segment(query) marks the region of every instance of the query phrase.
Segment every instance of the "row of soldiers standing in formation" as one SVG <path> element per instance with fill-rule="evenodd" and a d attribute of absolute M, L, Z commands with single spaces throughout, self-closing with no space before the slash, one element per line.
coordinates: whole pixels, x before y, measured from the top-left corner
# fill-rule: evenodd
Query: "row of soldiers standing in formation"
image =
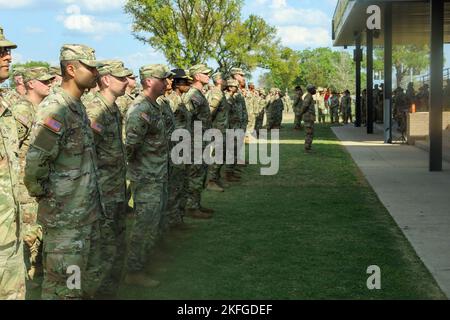
<path fill-rule="evenodd" d="M 170 161 L 171 133 L 176 129 L 184 129 L 193 134 L 195 122 L 201 122 L 203 130 L 215 128 L 224 133 L 226 129 L 250 129 L 251 133 L 262 127 L 265 111 L 270 128 L 278 126 L 279 108 L 272 103 L 277 100 L 275 92 L 264 98 L 264 93 L 251 87 L 246 91 L 244 73 L 240 68 L 232 68 L 230 79 L 224 81 L 220 73 L 213 76 L 214 88 L 205 95 L 202 91 L 209 81 L 210 69 L 204 65 L 193 66 L 187 71 L 180 69 L 171 70 L 165 65 L 146 65 L 139 69 L 142 91 L 138 97 L 133 92 L 136 81 L 131 71 L 118 60 L 96 61 L 94 49 L 82 45 L 63 45 L 60 52 L 60 72 L 52 73 L 44 67 L 27 68 L 22 74 L 26 91 L 18 98 L 14 92 L 0 95 L 1 154 L 0 177 L 1 203 L 0 220 L 0 299 L 23 299 L 25 295 L 25 277 L 33 278 L 41 247 L 43 267 L 42 299 L 76 299 L 115 295 L 122 280 L 128 284 L 151 287 L 159 284 L 144 271 L 152 249 L 169 228 L 184 228 L 184 216 L 201 219 L 211 219 L 214 210 L 203 206 L 200 198 L 205 187 L 215 191 L 222 191 L 225 184 L 239 181 L 242 168 L 237 161 L 225 167 L 225 183 L 221 178 L 222 165 L 190 164 L 175 165 Z M 0 28 L 1 82 L 8 79 L 12 52 L 17 46 L 5 38 Z M 130 197 L 133 201 L 134 224 L 126 251 L 126 216 Z M 72 271 L 80 275 L 81 287 L 67 285 Z M 303 114 L 314 113 L 314 102 L 307 97 Z M 99 92 L 85 94 L 98 86 Z M 24 261 L 30 266 L 27 275 Z M 23 242 L 28 256 L 24 258 Z"/>

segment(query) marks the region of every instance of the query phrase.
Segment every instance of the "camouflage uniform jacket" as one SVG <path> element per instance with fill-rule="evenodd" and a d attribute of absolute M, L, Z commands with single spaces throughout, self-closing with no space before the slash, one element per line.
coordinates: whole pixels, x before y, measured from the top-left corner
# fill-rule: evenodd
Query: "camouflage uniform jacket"
<path fill-rule="evenodd" d="M 300 112 L 301 115 L 306 114 L 314 115 L 315 117 L 315 102 L 312 95 L 309 93 L 308 93 L 304 96 L 303 101 L 302 108 Z"/>
<path fill-rule="evenodd" d="M 341 99 L 341 109 L 343 112 L 348 110 L 351 109 L 351 97 L 346 95 L 344 95 Z"/>
<path fill-rule="evenodd" d="M 186 106 L 192 115 L 192 123 L 191 132 L 194 132 L 193 127 L 194 129 L 194 121 L 202 121 L 202 126 L 203 132 L 212 127 L 211 114 L 209 104 L 206 98 L 202 92 L 196 88 L 191 87 L 189 91 L 184 95 L 184 101 Z"/>
<path fill-rule="evenodd" d="M 86 107 L 86 110 L 90 120 L 92 130 L 94 134 L 94 141 L 96 149 L 99 178 L 99 183 L 101 188 L 103 199 L 105 203 L 119 202 L 126 202 L 126 153 L 122 138 L 122 117 L 118 107 L 115 103 L 111 104 L 98 92 L 96 95 Z"/>
<path fill-rule="evenodd" d="M 10 105 L 8 106 L 14 106 L 17 102 L 23 98 L 23 96 L 19 94 L 16 90 L 11 88 L 7 92 L 4 96 L 4 100 Z M 11 109 L 12 111 L 12 108 Z"/>
<path fill-rule="evenodd" d="M 300 114 L 303 105 L 303 101 L 302 96 L 303 95 L 297 94 L 297 96 L 295 100 L 293 105 L 293 109 L 295 113 L 296 114 Z"/>
<path fill-rule="evenodd" d="M 165 125 L 165 121 L 162 108 L 157 102 L 151 102 L 146 96 L 140 95 L 135 101 L 128 111 L 126 117 L 126 140 L 125 144 L 127 153 L 128 167 L 127 175 L 130 180 L 135 181 L 153 181 L 168 182 L 168 166 L 169 148 Z"/>
<path fill-rule="evenodd" d="M 207 97 L 210 107 L 212 118 L 212 127 L 219 130 L 223 133 L 225 133 L 225 131 L 229 126 L 229 116 L 230 106 L 226 98 L 224 92 L 219 88 L 215 87 L 207 93 Z"/>
<path fill-rule="evenodd" d="M 17 131 L 18 131 L 19 145 L 20 150 L 19 157 L 21 160 L 23 163 L 29 148 L 31 131 L 34 120 L 36 116 L 37 108 L 34 104 L 27 99 L 26 98 L 22 98 L 14 105 L 13 110 L 13 114 L 16 121 Z M 22 162 L 20 166 L 22 167 Z"/>
<path fill-rule="evenodd" d="M 121 113 L 122 117 L 126 117 L 125 116 L 129 108 L 132 104 L 136 97 L 130 94 L 126 93 L 123 96 L 119 97 L 116 101 L 117 106 L 118 106 Z"/>
<path fill-rule="evenodd" d="M 241 89 L 239 89 L 234 96 L 234 100 L 239 111 L 241 122 L 241 128 L 246 128 L 248 121 L 248 115 L 245 97 Z"/>
<path fill-rule="evenodd" d="M 8 107 L 8 105 L 0 94 L 0 247 L 8 245 L 15 242 L 19 242 L 21 238 L 21 219 L 18 200 L 18 179 L 17 174 L 19 170 L 17 155 L 18 153 L 18 143 L 17 132 L 15 122 L 11 112 Z"/>
<path fill-rule="evenodd" d="M 236 102 L 235 98 L 229 92 L 225 92 L 225 97 L 230 107 L 229 114 L 229 128 L 232 129 L 237 129 L 241 128 L 241 115 L 239 107 Z"/>
<path fill-rule="evenodd" d="M 179 95 L 175 92 L 172 92 L 167 98 L 169 102 L 172 111 L 174 115 L 175 125 L 175 129 L 183 129 L 187 130 L 191 132 L 192 126 L 192 117 L 183 100 L 183 97 Z"/>
<path fill-rule="evenodd" d="M 51 228 L 74 228 L 92 223 L 98 219 L 103 212 L 103 207 L 98 179 L 94 138 L 85 108 L 81 101 L 72 97 L 61 88 L 56 93 L 48 96 L 39 106 L 35 123 L 33 127 L 31 141 L 26 160 L 24 182 L 31 196 L 39 197 L 38 220 L 41 225 Z"/>
<path fill-rule="evenodd" d="M 161 106 L 162 111 L 165 122 L 165 126 L 168 140 L 169 142 L 169 146 L 171 143 L 171 136 L 173 132 L 175 129 L 175 118 L 172 109 L 170 105 L 170 101 L 167 96 L 162 96 L 157 99 L 157 103 Z"/>
<path fill-rule="evenodd" d="M 338 109 L 339 107 L 339 99 L 337 95 L 333 95 L 329 98 L 329 102 L 330 108 L 331 110 Z"/>

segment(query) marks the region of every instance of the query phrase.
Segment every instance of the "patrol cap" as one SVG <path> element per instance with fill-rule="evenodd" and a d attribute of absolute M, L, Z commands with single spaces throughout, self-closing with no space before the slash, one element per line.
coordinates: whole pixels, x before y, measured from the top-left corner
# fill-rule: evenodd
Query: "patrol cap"
<path fill-rule="evenodd" d="M 173 74 L 170 70 L 168 66 L 161 64 L 149 64 L 151 65 L 146 65 L 141 67 L 139 71 L 140 76 L 141 80 L 148 78 L 166 79 L 167 78 L 171 77 Z"/>
<path fill-rule="evenodd" d="M 235 87 L 239 88 L 239 82 L 236 80 L 232 79 L 228 79 L 226 83 L 226 87 Z"/>
<path fill-rule="evenodd" d="M 243 76 L 245 75 L 245 74 L 241 68 L 233 68 L 230 70 L 230 74 L 233 75 L 239 74 Z"/>
<path fill-rule="evenodd" d="M 204 64 L 198 64 L 196 65 L 195 65 L 190 68 L 189 69 L 189 74 L 192 79 L 196 74 L 202 73 L 203 74 L 207 74 L 211 73 L 212 69 L 210 69 Z"/>
<path fill-rule="evenodd" d="M 173 79 L 182 79 L 191 80 L 193 79 L 189 76 L 187 71 L 183 69 L 174 69 L 170 71 L 173 73 Z"/>
<path fill-rule="evenodd" d="M 130 68 L 125 68 L 126 72 L 127 70 L 127 75 L 125 75 L 129 78 L 131 78 L 135 79 L 136 77 L 133 71 L 134 70 L 128 69 Z"/>
<path fill-rule="evenodd" d="M 316 88 L 314 85 L 310 84 L 308 84 L 306 88 L 308 91 L 313 90 L 317 89 Z"/>
<path fill-rule="evenodd" d="M 223 74 L 221 72 L 217 72 L 213 74 L 212 77 L 211 77 L 213 81 L 216 81 L 220 79 L 223 79 Z"/>
<path fill-rule="evenodd" d="M 27 68 L 23 74 L 23 79 L 25 83 L 31 80 L 47 81 L 55 78 L 55 75 L 51 74 L 47 68 L 45 67 L 29 67 L 31 68 Z"/>
<path fill-rule="evenodd" d="M 98 68 L 98 71 L 101 76 L 110 75 L 114 76 L 115 77 L 125 77 L 129 75 L 129 71 L 126 70 L 122 62 L 118 60 L 106 60 L 102 61 L 103 65 L 102 66 Z"/>
<path fill-rule="evenodd" d="M 251 81 L 248 85 L 249 87 L 253 86 L 254 88 L 255 84 L 252 82 Z"/>
<path fill-rule="evenodd" d="M 88 66 L 97 68 L 102 66 L 102 63 L 96 60 L 95 54 L 95 50 L 85 45 L 75 44 L 66 44 L 61 47 L 60 53 L 60 61 L 79 61 L 84 64 Z"/>
<path fill-rule="evenodd" d="M 3 29 L 0 25 L 0 47 L 4 47 L 14 49 L 18 48 L 16 47 L 18 46 L 14 43 L 6 39 L 4 35 Z"/>
<path fill-rule="evenodd" d="M 62 76 L 61 69 L 62 68 L 55 66 L 53 66 L 49 68 L 49 72 L 52 74 L 60 76 Z"/>
<path fill-rule="evenodd" d="M 14 77 L 19 76 L 23 76 L 26 69 L 26 68 L 19 66 L 15 67 L 14 67 L 12 71 L 12 76 Z"/>

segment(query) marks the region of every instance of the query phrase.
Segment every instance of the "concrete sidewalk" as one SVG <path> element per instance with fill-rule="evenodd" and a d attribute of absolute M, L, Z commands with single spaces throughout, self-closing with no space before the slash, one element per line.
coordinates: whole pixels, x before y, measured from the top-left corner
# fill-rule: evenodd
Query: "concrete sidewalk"
<path fill-rule="evenodd" d="M 373 135 L 366 135 L 366 128 L 356 128 L 352 125 L 340 127 L 334 127 L 333 131 L 349 152 L 382 202 L 394 219 L 414 248 L 418 255 L 430 271 L 445 294 L 450 298 L 450 163 L 444 161 L 444 172 L 430 173 L 428 169 L 428 152 L 424 151 L 413 146 L 396 144 L 392 145 L 383 144 L 382 132 L 377 129 Z"/>

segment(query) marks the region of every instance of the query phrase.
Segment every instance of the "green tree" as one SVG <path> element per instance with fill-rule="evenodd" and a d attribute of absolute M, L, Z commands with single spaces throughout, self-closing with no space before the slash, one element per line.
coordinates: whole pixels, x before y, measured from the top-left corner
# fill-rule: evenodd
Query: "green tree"
<path fill-rule="evenodd" d="M 397 87 L 404 85 L 405 79 L 408 76 L 412 73 L 416 75 L 424 72 L 429 67 L 429 47 L 426 45 L 422 46 L 416 45 L 399 45 L 393 47 L 392 58 L 393 68 L 393 72 L 395 72 L 396 84 Z M 374 70 L 384 72 L 384 52 L 383 48 L 378 48 L 374 50 Z"/>
<path fill-rule="evenodd" d="M 253 15 L 249 16 L 245 21 L 241 21 L 241 11 L 244 0 L 128 0 L 125 6 L 125 11 L 133 18 L 133 35 L 139 40 L 150 45 L 163 53 L 170 64 L 182 68 L 186 68 L 198 63 L 203 63 L 211 59 L 216 61 L 221 71 L 228 72 L 232 66 L 238 66 L 247 71 L 252 71 L 263 62 L 266 47 L 271 45 L 275 40 L 276 29 L 270 26 L 260 17 Z"/>

